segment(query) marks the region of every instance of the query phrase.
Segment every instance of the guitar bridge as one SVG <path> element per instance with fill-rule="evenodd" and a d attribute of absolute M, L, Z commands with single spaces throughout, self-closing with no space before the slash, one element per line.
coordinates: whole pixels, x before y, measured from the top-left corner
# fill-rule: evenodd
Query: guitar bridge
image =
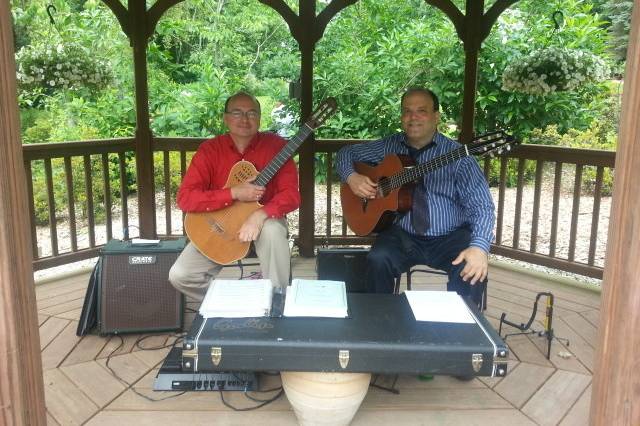
<path fill-rule="evenodd" d="M 208 222 L 211 230 L 220 234 L 224 234 L 225 232 L 224 228 L 216 221 L 214 220 L 209 220 Z"/>

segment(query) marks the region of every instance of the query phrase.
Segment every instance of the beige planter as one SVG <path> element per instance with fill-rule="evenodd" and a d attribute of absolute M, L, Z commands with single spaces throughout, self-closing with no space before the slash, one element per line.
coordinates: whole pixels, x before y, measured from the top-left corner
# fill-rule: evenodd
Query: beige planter
<path fill-rule="evenodd" d="M 300 424 L 304 426 L 321 425 L 348 425 L 357 411 L 368 390 L 371 374 L 367 373 L 329 373 L 307 372 L 281 372 L 282 384 L 287 397 L 293 408 Z"/>

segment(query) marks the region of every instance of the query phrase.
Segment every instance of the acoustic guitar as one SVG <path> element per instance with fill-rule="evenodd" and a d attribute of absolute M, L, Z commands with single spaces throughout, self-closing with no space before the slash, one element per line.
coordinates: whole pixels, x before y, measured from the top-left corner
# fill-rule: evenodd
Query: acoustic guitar
<path fill-rule="evenodd" d="M 201 253 L 218 264 L 229 264 L 245 257 L 250 249 L 250 242 L 243 242 L 238 239 L 238 233 L 242 225 L 251 214 L 263 206 L 258 202 L 246 202 L 236 201 L 229 206 L 212 212 L 191 212 L 186 214 L 184 222 L 186 233 L 191 241 Z M 268 164 L 262 171 L 258 172 L 253 164 L 243 160 L 236 163 L 230 171 L 224 189 L 247 181 L 254 177 L 256 185 L 265 186 L 312 132 L 322 124 L 336 111 L 337 104 L 334 98 L 329 98 L 322 102 L 300 129 Z"/>
<path fill-rule="evenodd" d="M 380 164 L 373 166 L 359 162 L 354 163 L 355 171 L 368 177 L 378 184 L 376 197 L 372 199 L 361 198 L 354 194 L 348 184 L 341 184 L 341 200 L 344 217 L 349 228 L 358 236 L 366 236 L 373 232 L 378 232 L 391 225 L 397 212 L 404 213 L 411 209 L 413 189 L 416 181 L 426 174 L 467 156 L 473 155 L 480 157 L 491 155 L 500 154 L 504 151 L 509 151 L 511 147 L 519 143 L 515 138 L 502 132 L 498 131 L 479 136 L 471 142 L 427 162 L 416 165 L 409 156 L 391 154 L 386 156 Z"/>

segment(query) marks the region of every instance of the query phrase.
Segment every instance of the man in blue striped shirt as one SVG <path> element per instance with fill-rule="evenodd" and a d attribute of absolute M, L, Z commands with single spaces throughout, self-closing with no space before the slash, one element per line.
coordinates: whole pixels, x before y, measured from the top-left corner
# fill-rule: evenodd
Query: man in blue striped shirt
<path fill-rule="evenodd" d="M 413 265 L 425 264 L 448 273 L 449 279 L 447 289 L 464 296 L 471 296 L 476 303 L 480 303 L 482 288 L 475 284 L 486 281 L 488 266 L 488 254 L 493 237 L 494 213 L 494 204 L 485 178 L 474 158 L 465 157 L 425 175 L 415 186 L 412 209 L 405 214 L 398 214 L 391 227 L 379 233 L 367 258 L 367 277 L 371 292 L 392 293 L 394 286 L 394 280 Z M 355 195 L 362 198 L 376 198 L 377 184 L 366 176 L 355 172 L 353 162 L 380 163 L 387 154 L 402 154 L 411 156 L 418 165 L 462 146 L 438 132 L 437 127 L 440 116 L 437 96 L 430 89 L 414 88 L 403 94 L 401 102 L 401 124 L 404 131 L 376 141 L 342 147 L 337 156 L 337 170 L 343 182 L 347 183 Z"/>

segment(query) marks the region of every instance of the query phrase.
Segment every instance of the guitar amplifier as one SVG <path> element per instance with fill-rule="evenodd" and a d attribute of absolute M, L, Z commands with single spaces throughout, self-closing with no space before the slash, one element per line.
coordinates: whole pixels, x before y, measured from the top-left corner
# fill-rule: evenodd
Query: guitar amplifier
<path fill-rule="evenodd" d="M 182 329 L 184 296 L 174 288 L 168 280 L 168 272 L 185 245 L 185 238 L 176 240 L 164 240 L 154 244 L 134 244 L 130 241 L 111 240 L 102 248 L 98 266 L 97 291 L 97 321 L 98 329 L 101 334 L 114 334 L 130 332 L 146 332 Z"/>
<path fill-rule="evenodd" d="M 316 263 L 317 277 L 322 280 L 329 280 L 344 281 L 348 293 L 366 293 L 368 287 L 366 277 L 366 257 L 369 252 L 369 248 L 319 248 L 318 250 Z"/>

